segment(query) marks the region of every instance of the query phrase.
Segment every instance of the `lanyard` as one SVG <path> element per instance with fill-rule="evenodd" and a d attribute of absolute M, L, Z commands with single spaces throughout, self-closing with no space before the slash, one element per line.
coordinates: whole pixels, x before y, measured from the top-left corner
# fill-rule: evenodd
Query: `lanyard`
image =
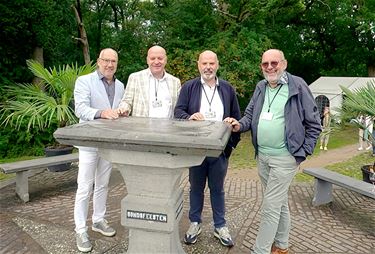
<path fill-rule="evenodd" d="M 269 92 L 270 94 L 269 90 L 270 88 L 267 89 L 268 101 L 268 111 L 266 112 L 270 112 L 270 109 L 273 102 L 275 98 L 279 92 L 281 88 L 283 85 L 284 84 L 281 84 L 278 89 L 276 93 L 273 97 L 270 103 Z"/>
<path fill-rule="evenodd" d="M 154 82 L 155 92 L 155 100 L 156 102 L 158 97 L 157 96 L 159 85 L 160 84 L 159 81 L 159 79 L 158 81 L 155 77 L 154 80 L 156 81 Z M 156 84 L 157 82 L 157 86 Z"/>
<path fill-rule="evenodd" d="M 204 92 L 206 98 L 209 105 L 209 112 L 211 112 L 211 106 L 216 90 L 216 84 L 215 86 L 213 94 L 211 98 L 211 100 L 209 100 L 208 96 L 205 90 L 203 85 L 202 84 L 202 88 Z"/>

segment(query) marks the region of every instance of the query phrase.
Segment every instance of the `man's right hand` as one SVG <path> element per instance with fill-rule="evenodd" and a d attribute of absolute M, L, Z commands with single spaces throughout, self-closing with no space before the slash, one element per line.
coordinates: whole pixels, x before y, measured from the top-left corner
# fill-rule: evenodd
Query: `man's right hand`
<path fill-rule="evenodd" d="M 116 119 L 120 116 L 119 115 L 117 111 L 117 109 L 106 109 L 101 112 L 101 116 L 99 117 L 106 119 Z"/>
<path fill-rule="evenodd" d="M 205 119 L 202 113 L 198 112 L 197 112 L 193 114 L 189 117 L 189 120 L 205 120 Z"/>
<path fill-rule="evenodd" d="M 223 120 L 223 121 L 228 123 L 231 124 L 232 128 L 232 132 L 238 132 L 240 129 L 240 123 L 234 118 L 228 117 Z"/>

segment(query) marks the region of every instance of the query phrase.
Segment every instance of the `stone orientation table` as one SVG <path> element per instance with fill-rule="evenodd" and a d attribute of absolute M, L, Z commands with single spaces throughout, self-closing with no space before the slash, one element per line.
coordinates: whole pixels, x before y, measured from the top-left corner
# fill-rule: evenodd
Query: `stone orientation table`
<path fill-rule="evenodd" d="M 121 172 L 127 188 L 128 194 L 121 202 L 121 224 L 129 229 L 129 245 L 127 253 L 185 253 L 181 245 L 178 228 L 182 213 L 183 203 L 183 190 L 180 186 L 180 182 L 183 171 L 192 166 L 200 165 L 206 156 L 218 157 L 225 147 L 231 133 L 231 127 L 221 122 L 203 121 L 186 121 L 150 118 L 126 117 L 115 120 L 107 120 L 101 119 L 77 124 L 55 130 L 54 136 L 60 143 L 77 146 L 97 147 L 101 156 L 111 162 Z"/>

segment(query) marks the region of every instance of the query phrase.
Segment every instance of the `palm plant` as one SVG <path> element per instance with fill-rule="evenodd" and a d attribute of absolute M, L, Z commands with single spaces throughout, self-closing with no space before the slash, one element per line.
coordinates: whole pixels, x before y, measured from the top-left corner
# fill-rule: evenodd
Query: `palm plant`
<path fill-rule="evenodd" d="M 353 118 L 357 117 L 361 115 L 364 117 L 370 117 L 372 122 L 375 120 L 375 79 L 372 79 L 366 86 L 356 89 L 352 91 L 345 87 L 340 86 L 344 94 L 344 98 L 342 106 L 340 112 L 344 118 L 348 119 L 349 118 Z M 365 129 L 368 127 L 356 121 L 359 128 Z M 370 133 L 369 137 L 372 141 L 374 145 L 374 138 Z M 375 168 L 375 160 L 372 167 Z"/>
<path fill-rule="evenodd" d="M 58 127 L 63 127 L 70 124 L 76 123 L 77 119 L 74 114 L 73 103 L 73 95 L 76 78 L 82 75 L 87 74 L 95 70 L 96 66 L 91 63 L 80 67 L 77 64 L 73 65 L 65 65 L 48 69 L 43 67 L 38 61 L 28 60 L 27 65 L 30 71 L 41 80 L 38 84 L 28 83 L 8 86 L 4 89 L 9 96 L 5 103 L 0 106 L 0 112 L 3 125 L 11 125 L 18 129 L 22 126 L 26 125 L 29 132 L 32 127 L 42 131 L 55 123 Z"/>
<path fill-rule="evenodd" d="M 375 117 L 375 79 L 372 79 L 366 86 L 355 89 L 353 91 L 345 87 L 341 86 L 341 88 L 344 94 L 344 98 L 342 106 L 341 113 L 345 116 L 355 116 L 362 115 L 371 117 L 373 120 Z"/>
<path fill-rule="evenodd" d="M 342 119 L 351 119 L 356 118 L 361 115 L 365 117 L 369 117 L 373 122 L 375 119 L 375 79 L 372 79 L 366 86 L 351 90 L 345 87 L 341 86 L 344 96 L 344 98 L 340 112 Z M 368 127 L 363 125 L 357 121 L 355 121 L 359 128 L 364 129 Z"/>

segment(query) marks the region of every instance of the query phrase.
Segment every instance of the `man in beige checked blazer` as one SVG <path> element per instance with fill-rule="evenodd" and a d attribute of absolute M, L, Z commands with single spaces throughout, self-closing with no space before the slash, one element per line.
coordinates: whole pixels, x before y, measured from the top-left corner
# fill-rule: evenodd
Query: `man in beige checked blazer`
<path fill-rule="evenodd" d="M 181 85 L 180 80 L 165 71 L 165 66 L 167 62 L 167 58 L 165 49 L 159 46 L 153 46 L 148 50 L 147 59 L 148 68 L 131 74 L 129 77 L 123 98 L 119 106 L 119 113 L 126 116 L 130 115 L 140 117 L 169 118 L 173 118 L 173 112 Z"/>

